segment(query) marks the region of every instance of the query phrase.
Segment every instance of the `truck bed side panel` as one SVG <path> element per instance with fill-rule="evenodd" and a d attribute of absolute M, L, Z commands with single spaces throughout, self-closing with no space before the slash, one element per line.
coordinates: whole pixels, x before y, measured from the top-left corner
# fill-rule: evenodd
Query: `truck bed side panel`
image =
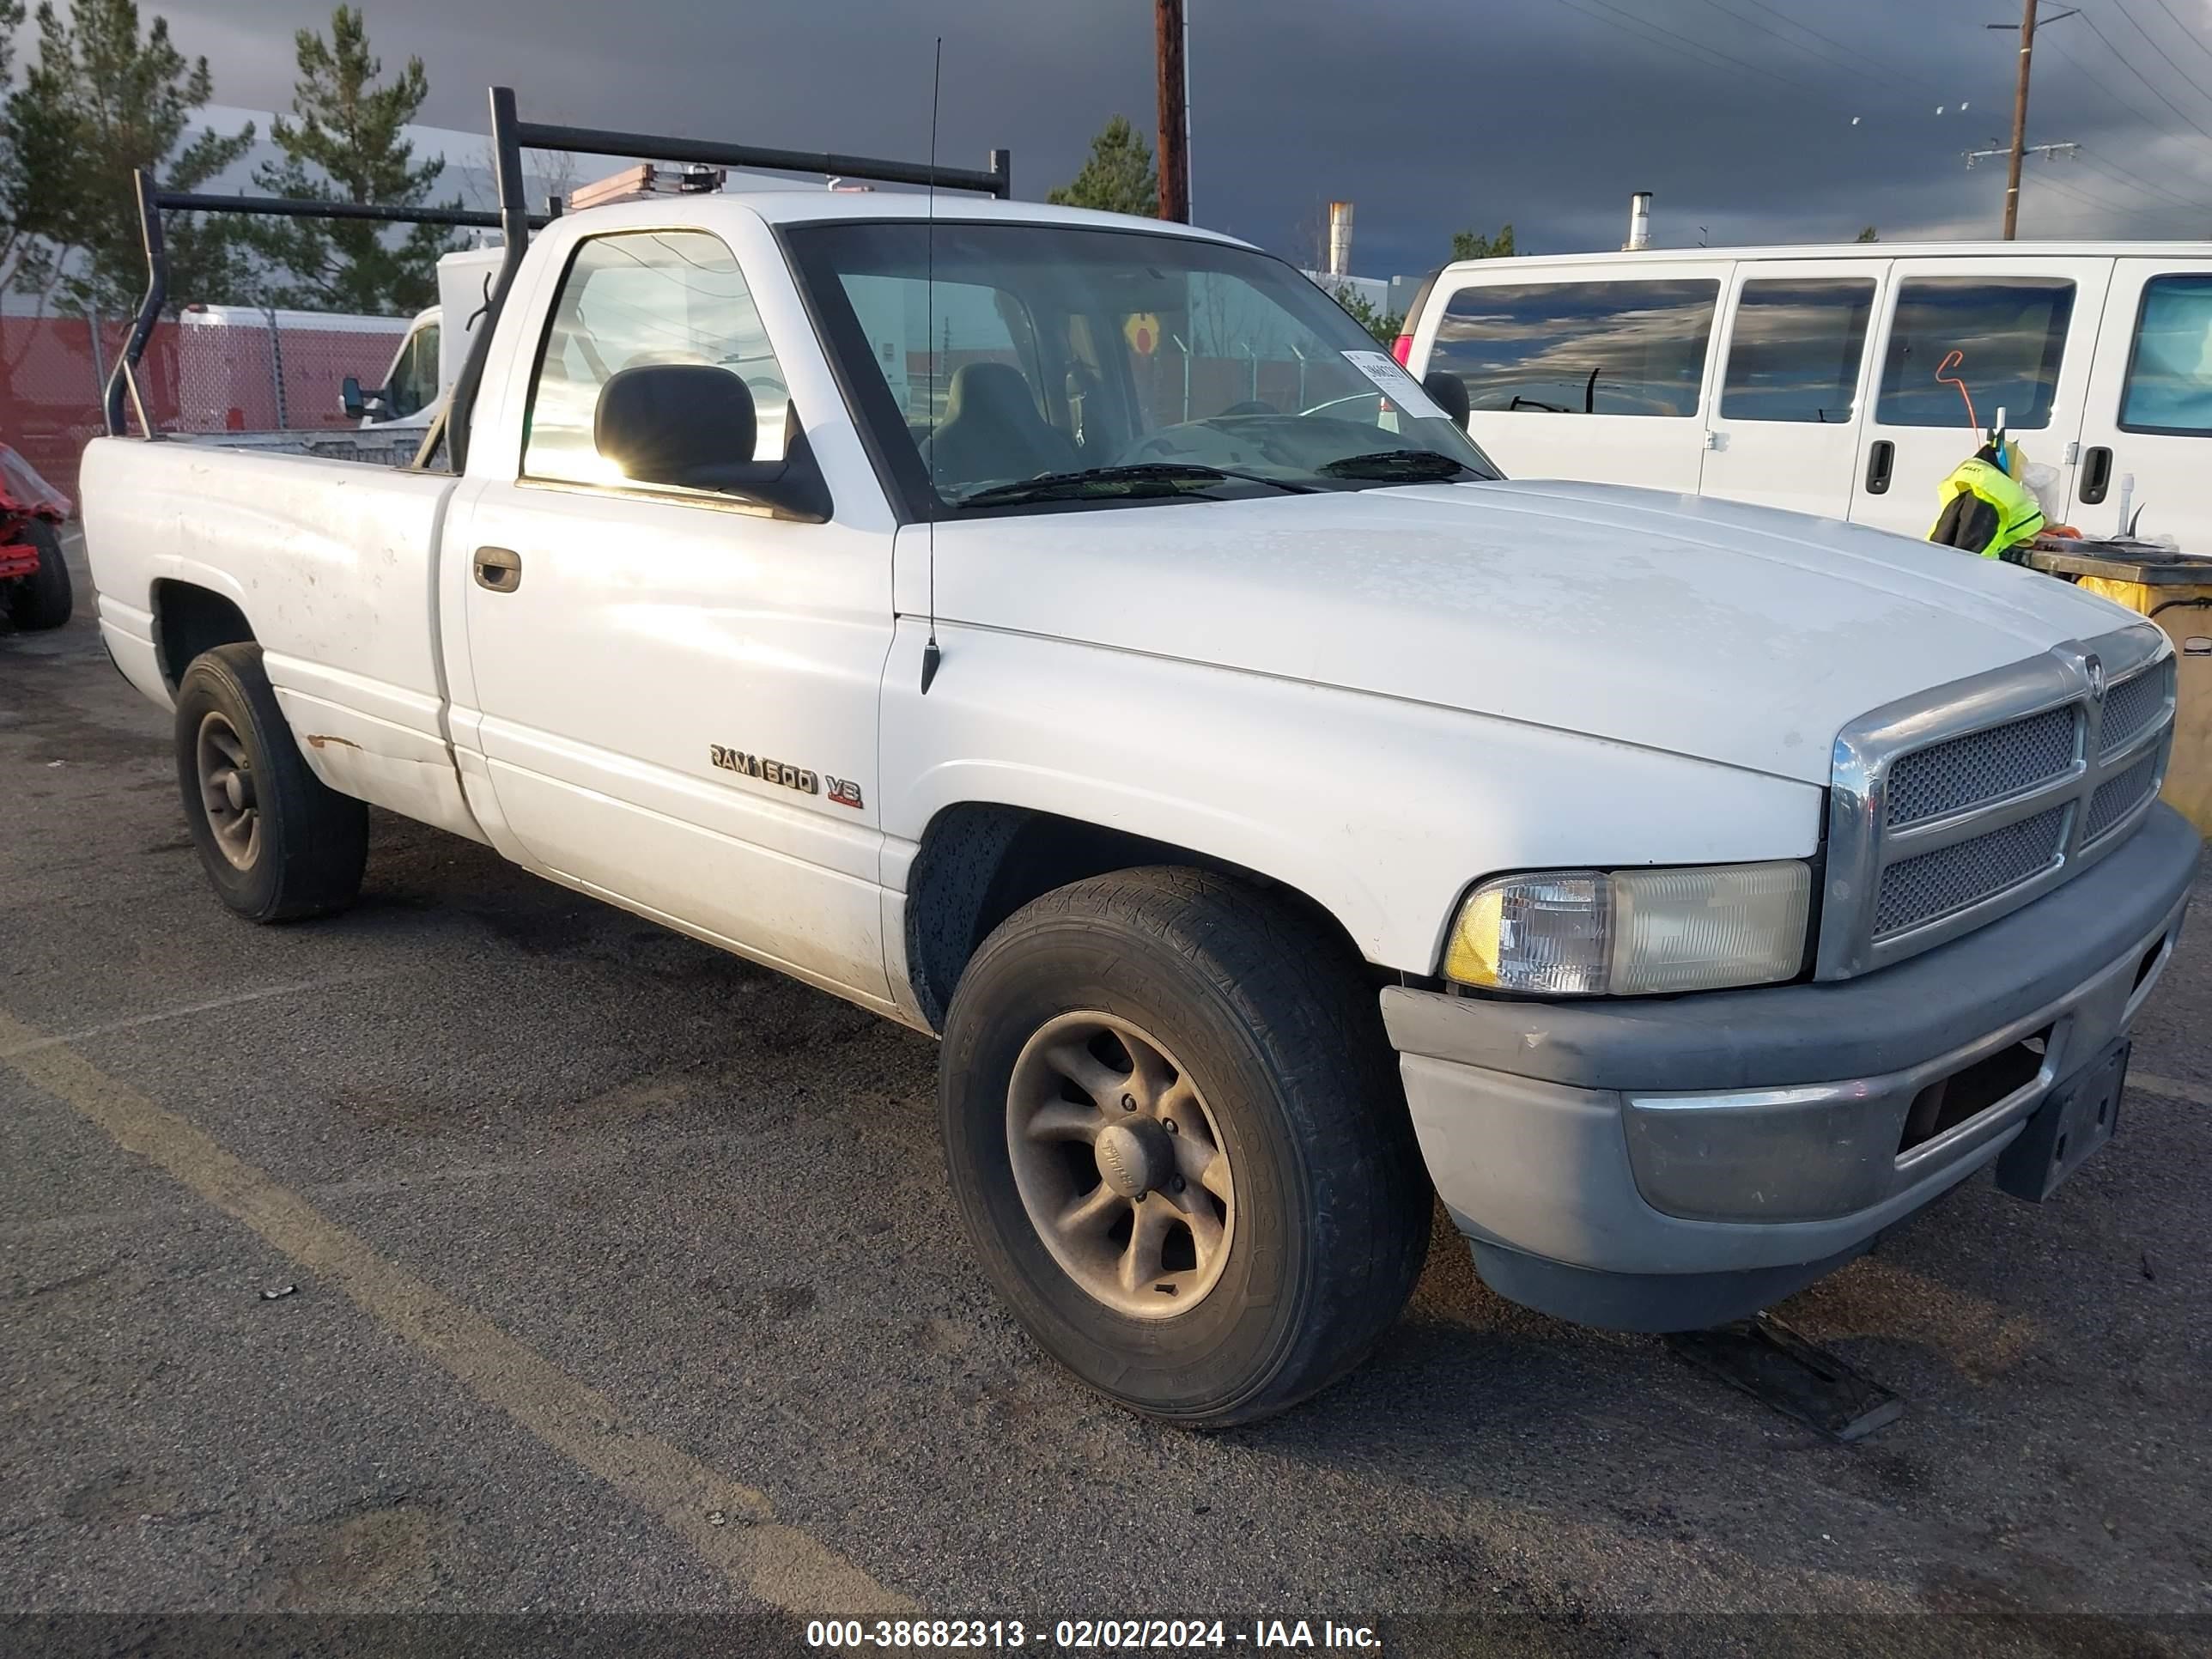
<path fill-rule="evenodd" d="M 159 585 L 184 582 L 228 598 L 264 648 L 266 672 L 310 765 L 332 787 L 441 827 L 483 838 L 461 792 L 446 735 L 444 684 L 438 646 L 434 549 L 453 478 L 316 458 L 175 443 L 98 440 L 85 452 L 82 489 L 88 551 L 100 598 L 102 626 L 129 678 L 155 701 L 167 704 L 170 689 L 153 665 Z"/>

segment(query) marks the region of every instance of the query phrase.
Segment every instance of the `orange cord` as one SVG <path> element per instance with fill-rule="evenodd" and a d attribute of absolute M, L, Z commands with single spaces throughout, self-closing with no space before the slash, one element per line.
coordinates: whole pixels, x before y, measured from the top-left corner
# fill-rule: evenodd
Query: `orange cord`
<path fill-rule="evenodd" d="M 1939 383 L 1954 386 L 1965 402 L 1970 426 L 1978 435 L 1981 428 L 1970 393 L 1962 377 L 1952 375 L 1946 372 L 1963 362 L 1963 350 L 1953 349 L 1939 363 L 1935 377 Z"/>

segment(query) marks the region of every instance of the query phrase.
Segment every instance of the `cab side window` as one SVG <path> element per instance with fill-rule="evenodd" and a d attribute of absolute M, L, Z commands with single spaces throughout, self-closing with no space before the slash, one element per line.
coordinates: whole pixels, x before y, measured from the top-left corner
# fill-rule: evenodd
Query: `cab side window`
<path fill-rule="evenodd" d="M 1473 410 L 1686 417 L 1697 413 L 1719 287 L 1717 278 L 1566 283 L 1469 288 L 1455 294 L 1439 325 L 1430 362 L 1460 377 Z"/>
<path fill-rule="evenodd" d="M 722 368 L 742 379 L 751 392 L 757 421 L 754 460 L 775 461 L 783 455 L 788 391 L 733 254 L 717 237 L 700 231 L 615 233 L 579 244 L 553 305 L 532 382 L 521 469 L 527 477 L 577 483 L 621 483 L 620 470 L 598 453 L 592 430 L 600 390 L 617 372 L 645 364 L 702 364 Z"/>
<path fill-rule="evenodd" d="M 2145 284 L 2121 406 L 2119 423 L 2124 430 L 2183 435 L 2212 435 L 2212 273 L 2158 276 Z"/>
<path fill-rule="evenodd" d="M 1935 378 L 1949 353 L 1962 354 L 1948 374 L 1963 380 L 1984 426 L 2002 409 L 2012 430 L 2036 430 L 2048 427 L 2075 292 L 2073 282 L 2052 278 L 1923 277 L 1900 283 L 1875 415 L 1877 423 L 1891 426 L 1964 428 L 1966 410 L 1956 386 Z"/>
<path fill-rule="evenodd" d="M 1747 280 L 1741 293 L 1731 331 L 1719 411 L 1727 419 L 1807 423 L 1847 423 L 1850 421 L 1876 284 L 1870 279 L 1810 279 Z"/>
<path fill-rule="evenodd" d="M 416 413 L 435 398 L 439 388 L 440 327 L 433 323 L 416 331 L 407 340 L 394 365 L 386 391 L 386 414 L 389 418 L 401 418 Z"/>

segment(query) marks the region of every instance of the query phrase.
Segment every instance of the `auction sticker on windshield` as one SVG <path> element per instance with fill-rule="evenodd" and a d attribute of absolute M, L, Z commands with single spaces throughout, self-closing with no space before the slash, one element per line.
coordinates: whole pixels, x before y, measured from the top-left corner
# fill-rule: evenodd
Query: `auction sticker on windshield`
<path fill-rule="evenodd" d="M 1378 387 L 1401 410 L 1418 418 L 1449 418 L 1406 370 L 1384 352 L 1367 350 L 1346 350 L 1340 355 Z"/>

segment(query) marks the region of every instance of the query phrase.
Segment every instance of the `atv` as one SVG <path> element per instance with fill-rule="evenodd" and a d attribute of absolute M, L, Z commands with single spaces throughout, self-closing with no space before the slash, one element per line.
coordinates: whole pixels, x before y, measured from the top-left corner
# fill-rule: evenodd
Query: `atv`
<path fill-rule="evenodd" d="M 59 628 L 70 619 L 72 609 L 71 585 L 58 529 L 70 515 L 73 505 L 10 447 L 0 443 L 0 616 L 19 630 L 33 631 Z"/>

